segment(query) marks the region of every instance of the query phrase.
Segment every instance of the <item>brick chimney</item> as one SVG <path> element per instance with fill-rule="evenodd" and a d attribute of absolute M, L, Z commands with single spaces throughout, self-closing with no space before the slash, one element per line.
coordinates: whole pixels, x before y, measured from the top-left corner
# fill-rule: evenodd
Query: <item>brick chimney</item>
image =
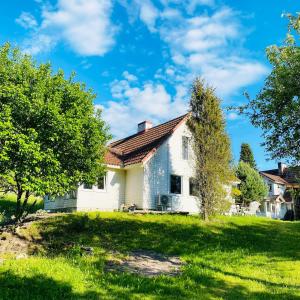
<path fill-rule="evenodd" d="M 138 124 L 138 132 L 141 132 L 146 131 L 151 128 L 153 127 L 153 126 L 152 122 L 146 120 Z"/>
<path fill-rule="evenodd" d="M 283 175 L 285 170 L 287 167 L 284 163 L 278 162 L 278 171 L 279 175 Z"/>

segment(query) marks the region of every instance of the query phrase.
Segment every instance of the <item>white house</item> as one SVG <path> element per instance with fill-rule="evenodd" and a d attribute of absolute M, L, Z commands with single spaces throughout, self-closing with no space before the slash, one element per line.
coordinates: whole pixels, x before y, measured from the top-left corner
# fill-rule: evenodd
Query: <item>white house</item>
<path fill-rule="evenodd" d="M 149 210 L 165 209 L 195 213 L 199 212 L 198 204 L 194 195 L 194 180 L 193 155 L 190 143 L 191 134 L 186 124 L 188 113 L 162 124 L 152 127 L 152 123 L 146 120 L 138 125 L 138 132 L 135 134 L 110 144 L 105 159 L 107 170 L 106 176 L 100 179 L 96 185 L 91 186 L 84 184 L 79 187 L 77 192 L 72 195 L 52 200 L 45 199 L 45 210 L 69 209 L 84 210 L 118 210 L 124 206 L 136 205 L 138 209 Z"/>
<path fill-rule="evenodd" d="M 283 163 L 278 163 L 278 167 L 279 168 L 265 171 L 261 171 L 260 173 L 269 188 L 268 196 L 263 203 L 262 208 L 262 214 L 269 217 L 280 219 L 284 218 L 285 214 L 289 211 L 294 210 L 294 204 L 291 196 L 290 189 L 299 188 L 299 184 L 296 180 L 295 174 Z"/>

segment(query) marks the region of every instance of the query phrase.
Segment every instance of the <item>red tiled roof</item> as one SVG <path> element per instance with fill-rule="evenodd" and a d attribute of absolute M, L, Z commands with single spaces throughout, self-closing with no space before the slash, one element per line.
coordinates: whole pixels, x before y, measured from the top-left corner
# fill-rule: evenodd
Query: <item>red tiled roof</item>
<path fill-rule="evenodd" d="M 286 185 L 289 183 L 286 180 L 281 177 L 280 176 L 269 173 L 267 172 L 269 171 L 263 171 L 259 173 L 261 173 L 261 174 L 275 182 L 281 184 Z"/>
<path fill-rule="evenodd" d="M 285 185 L 288 187 L 299 187 L 299 181 L 296 179 L 299 178 L 297 174 L 293 174 L 296 173 L 288 168 L 283 172 L 285 173 L 281 174 L 280 174 L 278 169 L 266 170 L 267 171 L 262 171 L 259 173 L 268 178 L 276 183 L 280 184 Z"/>
<path fill-rule="evenodd" d="M 156 151 L 159 146 L 166 140 L 183 121 L 187 118 L 188 114 L 183 115 L 167 122 L 146 130 L 135 134 L 120 140 L 113 142 L 108 145 L 108 150 L 105 156 L 105 163 L 111 165 L 125 166 L 143 162 L 149 156 Z"/>

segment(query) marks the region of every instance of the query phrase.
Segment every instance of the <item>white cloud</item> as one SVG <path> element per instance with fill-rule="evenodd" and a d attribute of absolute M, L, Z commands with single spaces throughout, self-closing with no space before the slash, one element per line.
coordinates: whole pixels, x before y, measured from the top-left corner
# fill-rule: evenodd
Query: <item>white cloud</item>
<path fill-rule="evenodd" d="M 227 117 L 228 120 L 233 121 L 234 121 L 240 118 L 240 116 L 235 112 L 232 112 L 228 113 L 226 117 Z"/>
<path fill-rule="evenodd" d="M 244 51 L 243 42 L 246 33 L 241 23 L 241 15 L 228 7 L 216 7 L 214 0 L 161 0 L 163 7 L 160 12 L 153 6 L 155 13 L 152 14 L 150 9 L 148 19 L 141 16 L 141 8 L 144 2 L 145 7 L 151 3 L 150 1 L 133 0 L 130 2 L 123 0 L 133 22 L 139 19 L 148 27 L 149 31 L 158 33 L 162 41 L 168 46 L 169 54 L 164 59 L 171 57 L 171 61 L 166 61 L 164 67 L 160 67 L 154 75 L 157 82 L 150 81 L 140 85 L 137 78 L 131 81 L 128 72 L 123 73 L 124 79 L 114 81 L 111 86 L 112 96 L 116 99 L 110 102 L 105 109 L 106 119 L 112 126 L 112 131 L 118 138 L 135 131 L 137 123 L 146 119 L 165 121 L 186 112 L 189 98 L 190 85 L 196 76 L 203 76 L 208 83 L 216 88 L 216 92 L 225 101 L 240 92 L 242 88 L 246 87 L 254 83 L 267 73 L 267 67 L 256 60 L 252 59 L 249 52 Z M 212 12 L 194 13 L 201 5 L 209 6 Z M 239 119 L 239 115 L 233 112 L 226 114 L 226 119 L 232 121 Z M 170 84 L 175 88 L 175 93 L 170 94 L 162 84 L 162 82 Z"/>
<path fill-rule="evenodd" d="M 126 78 L 128 74 L 124 72 L 122 80 L 114 80 L 111 84 L 111 91 L 114 101 L 109 101 L 105 106 L 103 112 L 103 116 L 106 122 L 110 123 L 112 135 L 118 138 L 123 137 L 131 133 L 135 133 L 137 124 L 144 120 L 149 119 L 156 123 L 167 120 L 173 117 L 183 114 L 187 111 L 187 103 L 186 99 L 187 91 L 184 86 L 177 86 L 174 100 L 162 84 L 149 81 L 139 86 L 138 80 L 131 81 Z"/>
<path fill-rule="evenodd" d="M 146 25 L 149 29 L 150 31 L 154 32 L 155 30 L 155 23 L 159 13 L 157 9 L 152 3 L 151 1 L 144 0 L 140 2 L 140 18 Z"/>
<path fill-rule="evenodd" d="M 188 13 L 193 14 L 195 10 L 198 6 L 208 6 L 213 7 L 215 5 L 215 1 L 213 0 L 189 0 L 187 5 L 186 8 Z"/>
<path fill-rule="evenodd" d="M 173 61 L 177 67 L 186 69 L 186 76 L 190 81 L 193 77 L 202 76 L 211 85 L 215 87 L 218 95 L 226 98 L 240 91 L 240 89 L 254 83 L 268 72 L 268 68 L 259 62 L 242 55 L 243 49 L 241 41 L 243 40 L 243 29 L 240 23 L 238 13 L 227 7 L 217 9 L 212 15 L 205 14 L 195 17 L 186 17 L 181 19 L 179 24 L 176 22 L 163 22 L 159 30 L 162 39 L 169 45 Z"/>
<path fill-rule="evenodd" d="M 159 12 L 150 1 L 133 0 L 133 2 L 127 2 L 127 9 L 133 17 L 134 7 L 136 10 L 134 19 L 136 20 L 139 16 L 138 12 L 142 11 L 141 7 L 152 7 L 148 10 L 150 18 L 147 20 L 139 17 L 144 22 L 151 32 L 155 31 L 159 32 L 161 38 L 168 46 L 174 65 L 172 69 L 166 64 L 165 70 L 159 70 L 155 75 L 156 79 L 164 80 L 169 82 L 173 81 L 180 82 L 180 78 L 186 85 L 191 84 L 193 78 L 197 76 L 202 76 L 211 85 L 215 87 L 218 95 L 222 97 L 227 98 L 236 93 L 242 88 L 254 83 L 268 72 L 267 67 L 243 54 L 244 51 L 242 43 L 245 33 L 245 31 L 240 21 L 241 17 L 239 13 L 228 7 L 220 6 L 217 8 L 214 0 L 195 0 L 191 1 L 173 0 L 160 0 L 164 8 Z M 188 12 L 193 11 L 200 6 L 208 6 L 212 9 L 212 13 L 208 14 L 207 12 L 191 17 L 183 13 L 185 8 Z M 178 70 L 180 70 L 180 76 L 178 76 Z M 151 14 L 152 9 L 156 12 Z"/>
<path fill-rule="evenodd" d="M 137 77 L 135 75 L 131 74 L 127 71 L 124 71 L 122 74 L 124 78 L 128 81 L 136 81 L 137 79 Z"/>
<path fill-rule="evenodd" d="M 47 51 L 50 44 L 53 46 L 60 41 L 66 42 L 74 52 L 84 56 L 89 56 L 94 55 L 101 56 L 111 49 L 114 44 L 114 38 L 116 31 L 116 26 L 113 25 L 110 19 L 112 8 L 111 0 L 59 0 L 55 7 L 44 6 L 42 9 L 42 22 L 36 33 L 31 36 L 31 45 L 27 42 L 27 49 L 33 49 L 34 54 L 43 50 Z M 48 42 L 44 45 L 37 45 L 37 40 L 41 40 L 40 36 L 46 37 L 52 42 Z"/>
<path fill-rule="evenodd" d="M 104 119 L 110 126 L 110 131 L 113 135 L 114 139 L 117 138 L 122 138 L 126 136 L 131 133 L 134 134 L 138 123 L 135 124 L 134 120 L 132 117 L 132 113 L 130 110 L 130 108 L 123 103 L 119 103 L 114 101 L 109 101 L 103 111 L 102 115 Z"/>
<path fill-rule="evenodd" d="M 155 26 L 157 18 L 159 17 L 160 12 L 152 2 L 151 0 L 118 0 L 119 3 L 126 8 L 129 17 L 129 21 L 132 23 L 139 19 L 140 20 L 145 24 L 150 32 L 155 32 L 156 30 Z"/>
<path fill-rule="evenodd" d="M 23 43 L 23 51 L 32 55 L 35 55 L 46 50 L 50 50 L 51 49 L 56 45 L 56 41 L 52 39 L 49 35 L 39 33 L 41 34 L 36 34 L 32 37 L 28 39 L 25 39 Z"/>
<path fill-rule="evenodd" d="M 188 13 L 192 14 L 198 6 L 206 6 L 213 7 L 215 4 L 215 0 L 161 0 L 161 3 L 166 6 L 173 5 L 175 4 L 180 5 L 185 9 L 186 9 Z"/>
<path fill-rule="evenodd" d="M 34 16 L 31 14 L 27 12 L 22 12 L 20 16 L 16 19 L 16 23 L 17 23 L 21 26 L 26 29 L 32 29 L 36 28 L 38 24 Z"/>
<path fill-rule="evenodd" d="M 218 65 L 218 60 L 210 64 L 204 64 L 201 69 L 203 77 L 217 89 L 219 95 L 225 97 L 235 94 L 239 91 L 241 87 L 245 87 L 252 83 L 256 82 L 258 78 L 266 74 L 268 70 L 265 66 L 259 63 L 240 59 L 236 57 L 229 57 L 224 61 L 219 61 Z"/>

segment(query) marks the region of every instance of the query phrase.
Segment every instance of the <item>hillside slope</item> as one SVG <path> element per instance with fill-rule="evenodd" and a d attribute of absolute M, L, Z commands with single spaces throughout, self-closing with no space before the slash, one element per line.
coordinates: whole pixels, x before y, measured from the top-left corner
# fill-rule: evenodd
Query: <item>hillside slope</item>
<path fill-rule="evenodd" d="M 222 217 L 205 224 L 196 217 L 147 215 L 141 216 L 122 213 L 77 213 L 60 215 L 37 221 L 18 231 L 18 238 L 30 242 L 32 255 L 27 258 L 17 260 L 6 254 L 4 261 L 0 262 L 0 299 L 300 299 L 300 222 L 284 222 L 252 217 Z M 181 273 L 174 276 L 164 275 L 149 277 L 106 267 L 109 262 L 121 263 L 132 251 L 142 251 L 178 257 L 184 262 Z"/>

